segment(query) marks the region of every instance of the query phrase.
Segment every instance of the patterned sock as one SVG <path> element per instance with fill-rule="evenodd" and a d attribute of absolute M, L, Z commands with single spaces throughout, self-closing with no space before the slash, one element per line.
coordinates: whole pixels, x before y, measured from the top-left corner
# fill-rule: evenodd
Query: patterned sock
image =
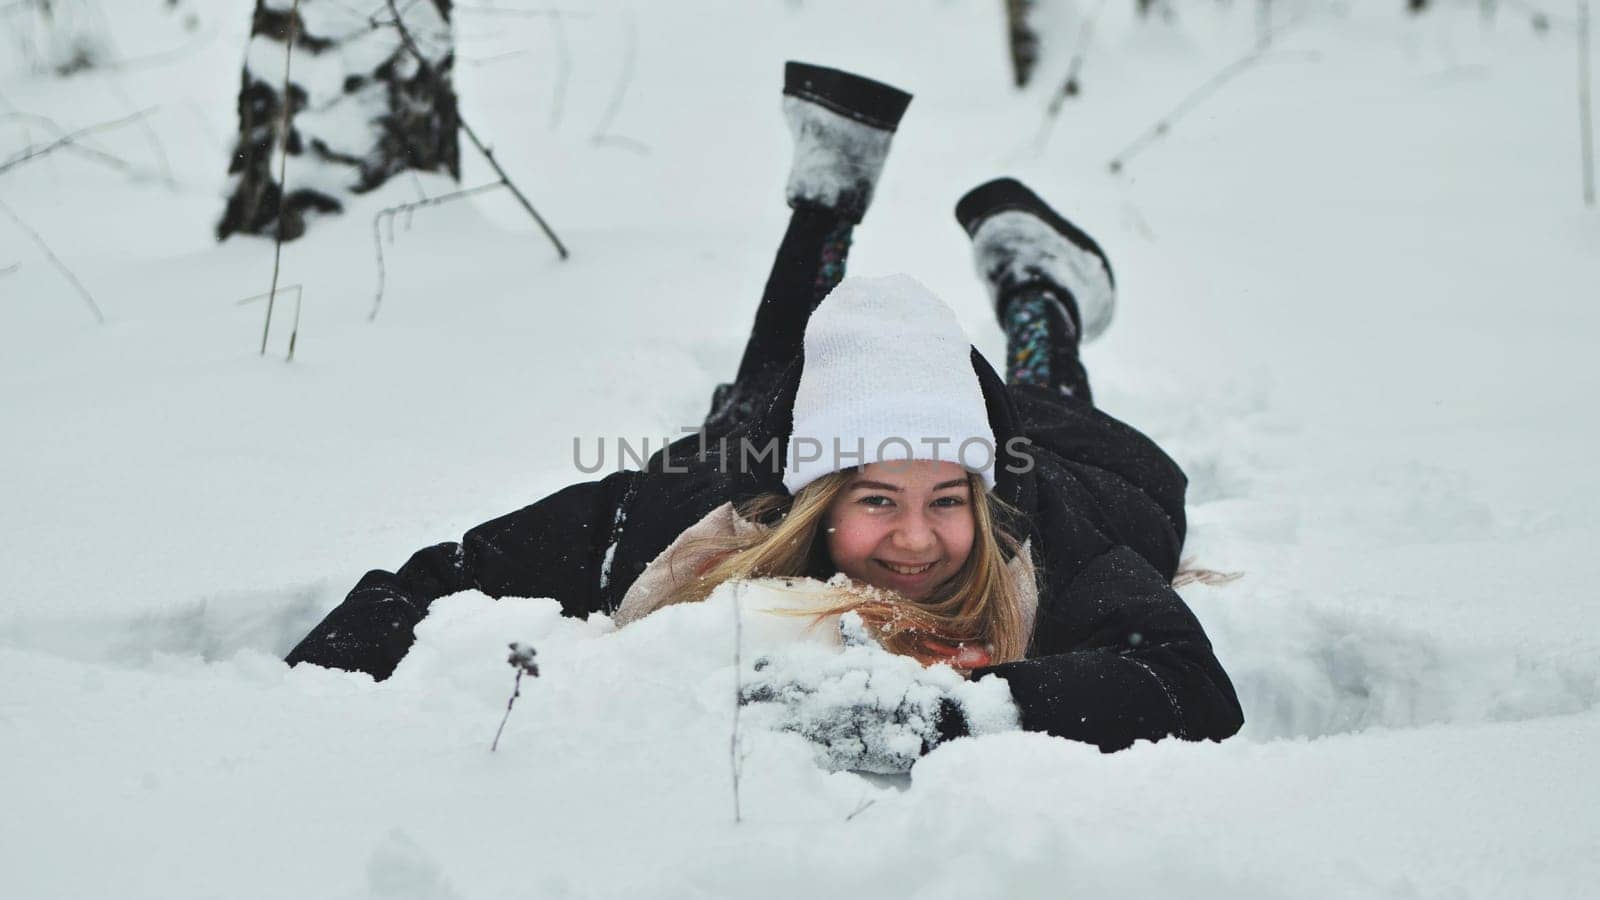
<path fill-rule="evenodd" d="M 1077 338 L 1075 322 L 1053 289 L 1033 287 L 1024 289 L 1005 301 L 1002 323 L 1007 338 L 1006 377 L 1007 383 L 1048 388 L 1067 396 L 1079 396 L 1089 400 L 1086 374 L 1077 359 Z"/>
<path fill-rule="evenodd" d="M 841 219 L 825 238 L 821 250 L 818 268 L 815 279 L 812 303 L 813 309 L 844 277 L 848 253 L 851 243 L 854 224 Z"/>

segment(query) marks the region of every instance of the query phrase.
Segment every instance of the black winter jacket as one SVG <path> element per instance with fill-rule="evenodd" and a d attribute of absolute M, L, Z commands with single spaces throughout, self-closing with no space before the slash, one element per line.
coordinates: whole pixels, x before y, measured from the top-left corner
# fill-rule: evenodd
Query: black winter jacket
<path fill-rule="evenodd" d="M 1015 537 L 1032 541 L 1040 604 L 1027 659 L 977 670 L 974 679 L 990 672 L 1007 680 L 1025 728 L 1098 745 L 1108 751 L 1172 735 L 1193 740 L 1227 738 L 1243 725 L 1236 695 L 1198 621 L 1170 586 L 1183 544 L 1185 474 L 1143 434 L 1088 405 L 1038 388 L 1005 385 L 976 349 L 972 355 L 999 448 L 1018 435 L 1027 438 L 1034 466 L 1027 473 L 996 467 L 996 492 L 1026 515 Z M 572 616 L 614 612 L 631 584 L 674 538 L 723 503 L 785 489 L 769 465 L 740 465 L 731 449 L 744 437 L 757 448 L 774 439 L 785 450 L 800 365 L 795 363 L 762 411 L 726 432 L 728 443 L 689 436 L 652 458 L 644 470 L 620 471 L 594 482 L 577 484 L 468 531 L 460 543 L 444 543 L 420 550 L 396 572 L 371 571 L 286 658 L 290 664 L 305 662 L 388 677 L 414 641 L 413 630 L 435 598 L 472 588 L 494 597 L 552 597 Z"/>

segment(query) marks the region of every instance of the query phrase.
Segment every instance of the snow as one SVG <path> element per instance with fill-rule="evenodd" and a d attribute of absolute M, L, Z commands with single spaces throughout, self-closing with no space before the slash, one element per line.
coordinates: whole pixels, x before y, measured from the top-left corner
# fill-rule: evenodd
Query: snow
<path fill-rule="evenodd" d="M 1 46 L 16 54 L 29 68 L 39 72 L 76 71 L 85 65 L 107 59 L 108 38 L 106 18 L 91 0 L 51 0 L 51 2 L 19 2 L 0 7 L 0 27 L 7 33 Z"/>
<path fill-rule="evenodd" d="M 1599 644 L 1592 565 L 1600 475 L 1594 467 L 1600 220 L 1579 201 L 1572 20 L 1556 13 L 1542 34 L 1510 3 L 1489 22 L 1464 1 L 1412 19 L 1394 2 L 1273 4 L 1306 13 L 1263 62 L 1228 84 L 1110 176 L 1105 163 L 1201 82 L 1255 44 L 1254 4 L 1180 6 L 1176 21 L 1136 24 L 1122 2 L 1105 4 L 1076 97 L 1044 128 L 1045 91 L 1067 70 L 1066 48 L 1047 45 L 1039 90 L 1011 93 L 998 3 L 649 4 L 573 0 L 559 19 L 457 11 L 463 113 L 575 251 L 563 264 L 509 196 L 487 194 L 398 221 L 377 321 L 371 215 L 451 186 L 436 178 L 398 178 L 284 250 L 284 282 L 306 286 L 295 362 L 285 364 L 291 303 L 280 302 L 265 359 L 256 354 L 269 275 L 271 244 L 242 238 L 214 245 L 248 20 L 235 3 L 189 4 L 201 31 L 133 4 L 102 4 L 113 48 L 143 63 L 64 79 L 29 73 L 29 58 L 0 57 L 0 112 L 47 115 L 69 131 L 156 105 L 144 122 L 90 137 L 132 172 L 63 151 L 0 174 L 0 198 L 54 247 L 107 312 L 103 327 L 27 237 L 0 219 L 0 539 L 8 564 L 0 616 L 0 865 L 7 897 L 807 896 L 1584 897 L 1600 877 Z M 941 746 L 901 779 L 825 772 L 795 734 L 742 729 L 741 823 L 735 824 L 730 778 L 733 616 L 719 603 L 669 608 L 625 628 L 561 618 L 551 600 L 441 600 L 391 681 L 280 664 L 282 655 L 361 575 L 584 477 L 573 469 L 573 437 L 672 435 L 704 414 L 711 386 L 731 373 L 784 218 L 787 141 L 778 93 L 787 57 L 853 69 L 916 92 L 851 255 L 855 274 L 908 271 L 946 300 L 991 359 L 1002 343 L 950 206 L 971 185 L 1013 173 L 1096 237 L 1117 268 L 1118 319 L 1086 356 L 1100 404 L 1155 436 L 1191 473 L 1189 554 L 1242 580 L 1183 588 L 1241 691 L 1246 730 L 1226 744 L 1146 743 L 1115 753 L 1011 731 Z M 487 751 L 512 687 L 508 642 L 539 650 L 497 753 Z M 0 158 L 47 137 L 37 120 L 0 118 Z M 464 187 L 489 181 L 486 166 L 464 151 Z"/>
<path fill-rule="evenodd" d="M 925 668 L 910 658 L 891 654 L 879 646 L 858 615 L 831 616 L 821 622 L 805 611 L 830 608 L 841 601 L 831 588 L 850 589 L 849 579 L 837 574 L 826 583 L 809 579 L 768 579 L 722 585 L 705 601 L 710 608 L 735 603 L 742 622 L 729 638 L 740 646 L 738 696 L 748 701 L 739 721 L 746 727 L 795 733 L 808 739 L 817 764 L 829 770 L 897 774 L 910 770 L 925 750 L 942 742 L 941 715 L 954 715 L 969 734 L 979 736 L 1018 729 L 1018 712 L 1005 683 L 994 675 L 970 682 L 946 664 Z M 753 619 L 752 640 L 746 642 L 743 620 Z M 747 653 L 754 657 L 747 667 L 743 662 Z"/>
<path fill-rule="evenodd" d="M 792 96 L 783 96 L 782 103 L 795 149 L 789 169 L 786 195 L 830 207 L 857 206 L 870 201 L 873 186 L 881 176 L 892 141 L 891 133 L 844 116 L 812 101 Z"/>

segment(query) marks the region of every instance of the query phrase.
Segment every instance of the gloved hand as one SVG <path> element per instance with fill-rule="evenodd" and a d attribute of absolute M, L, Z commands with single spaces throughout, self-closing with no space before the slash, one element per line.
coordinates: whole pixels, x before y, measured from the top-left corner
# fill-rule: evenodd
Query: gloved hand
<path fill-rule="evenodd" d="M 842 651 L 813 644 L 796 644 L 780 653 L 761 657 L 742 676 L 741 699 L 753 724 L 803 735 L 814 744 L 818 764 L 832 771 L 847 770 L 889 774 L 906 772 L 924 754 L 951 738 L 1017 728 L 1017 715 L 1006 684 L 995 677 L 973 684 L 945 665 L 925 668 L 914 659 L 889 653 L 870 639 L 857 616 L 849 613 L 841 619 Z"/>

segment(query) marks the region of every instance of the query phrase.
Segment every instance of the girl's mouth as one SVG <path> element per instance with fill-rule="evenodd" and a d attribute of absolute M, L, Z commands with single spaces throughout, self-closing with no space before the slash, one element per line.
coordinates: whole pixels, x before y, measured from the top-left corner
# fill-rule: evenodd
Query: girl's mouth
<path fill-rule="evenodd" d="M 877 563 L 892 572 L 903 577 L 912 578 L 926 573 L 936 565 L 937 561 L 911 566 L 875 559 Z"/>

